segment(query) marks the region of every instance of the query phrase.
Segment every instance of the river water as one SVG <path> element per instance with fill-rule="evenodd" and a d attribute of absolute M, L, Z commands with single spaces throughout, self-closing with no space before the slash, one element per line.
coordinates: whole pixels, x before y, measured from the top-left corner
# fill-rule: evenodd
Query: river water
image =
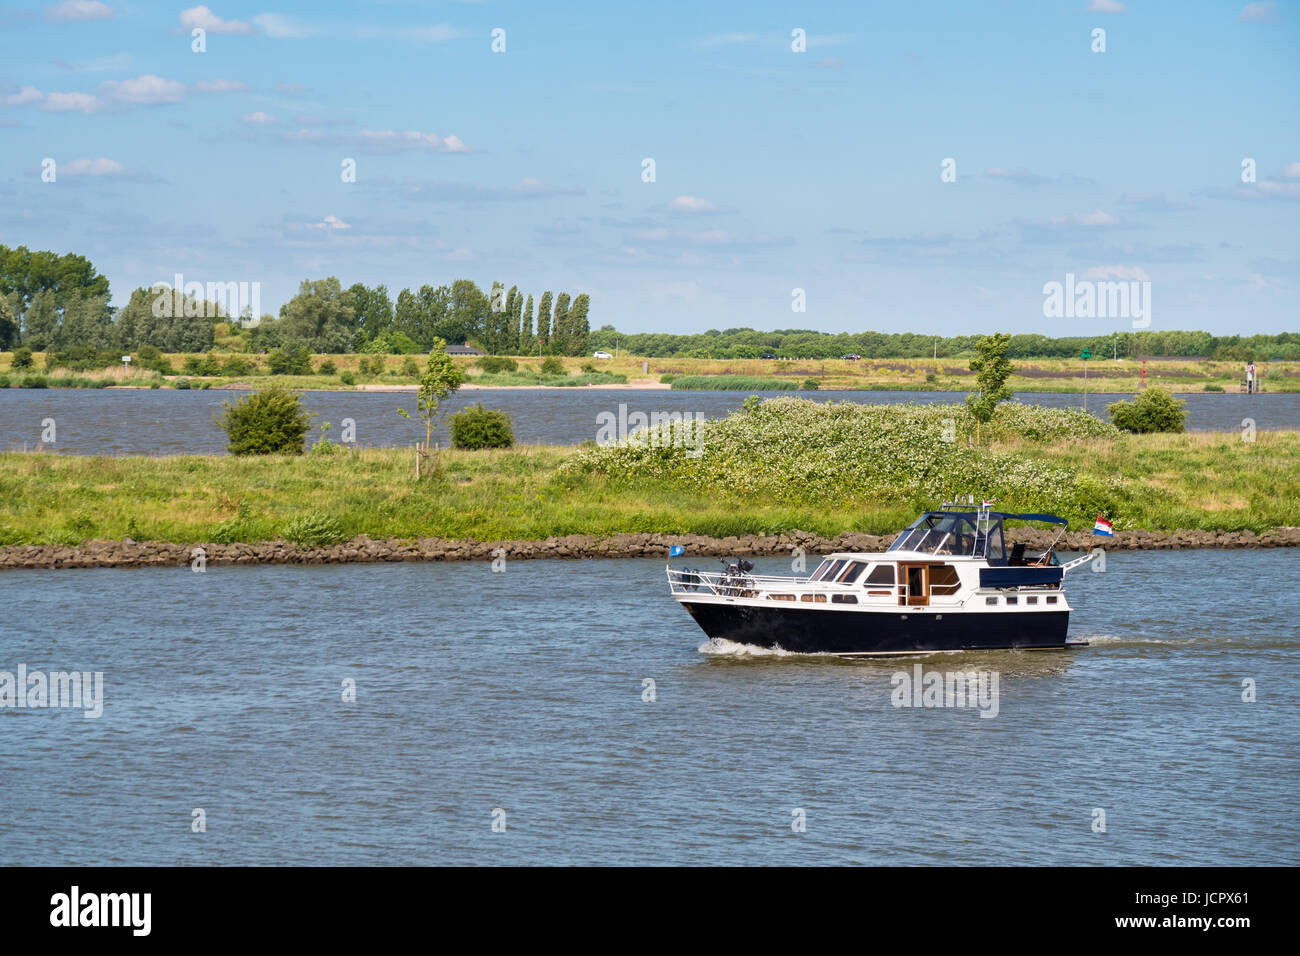
<path fill-rule="evenodd" d="M 55 422 L 55 450 L 76 454 L 145 455 L 225 453 L 225 435 L 215 422 L 224 401 L 235 399 L 242 393 L 218 390 L 105 390 L 0 388 L 0 449 L 31 449 L 41 442 L 47 419 Z M 620 403 L 630 412 L 678 412 L 719 418 L 743 404 L 747 392 L 575 389 L 474 390 L 455 394 L 445 405 L 449 412 L 477 402 L 512 415 L 517 442 L 569 445 L 597 439 L 601 413 L 618 414 Z M 324 422 L 331 423 L 330 437 L 338 441 L 345 418 L 355 422 L 355 442 L 362 447 L 408 445 L 424 436 L 420 424 L 397 415 L 398 407 L 415 412 L 414 393 L 322 391 L 302 393 L 304 406 L 315 415 L 312 442 Z M 1300 393 L 1246 394 L 1186 394 L 1190 430 L 1240 430 L 1244 419 L 1253 419 L 1257 429 L 1300 428 Z M 866 403 L 963 402 L 966 392 L 829 391 L 797 393 L 817 401 L 848 401 Z M 1020 393 L 1017 400 L 1055 407 L 1083 407 L 1083 395 L 1054 393 Z M 1132 395 L 1088 395 L 1088 409 L 1104 417 L 1106 404 Z M 790 392 L 769 392 L 764 397 L 795 394 Z M 435 437 L 446 443 L 445 427 Z"/>
<path fill-rule="evenodd" d="M 97 720 L 74 710 L 0 709 L 0 864 L 803 864 L 1295 864 L 1299 861 L 1300 687 L 1300 563 L 1294 550 L 1113 553 L 1104 573 L 1071 573 L 1072 636 L 1093 642 L 1080 651 L 933 656 L 920 661 L 927 670 L 983 669 L 1000 675 L 998 715 L 983 719 L 977 710 L 893 708 L 891 676 L 913 662 L 851 662 L 713 647 L 668 595 L 659 560 L 513 561 L 499 574 L 483 563 L 0 572 L 0 669 L 103 671 L 105 708 Z M 765 573 L 789 571 L 782 560 L 756 561 Z M 204 810 L 207 832 L 191 832 L 194 809 Z M 1245 679 L 1255 681 L 1256 703 L 1242 702 Z M 655 680 L 656 701 L 643 701 L 643 679 Z M 356 701 L 342 701 L 343 681 L 355 680 Z M 807 832 L 793 833 L 794 810 L 804 811 Z M 491 830 L 496 808 L 505 811 L 505 833 Z"/>

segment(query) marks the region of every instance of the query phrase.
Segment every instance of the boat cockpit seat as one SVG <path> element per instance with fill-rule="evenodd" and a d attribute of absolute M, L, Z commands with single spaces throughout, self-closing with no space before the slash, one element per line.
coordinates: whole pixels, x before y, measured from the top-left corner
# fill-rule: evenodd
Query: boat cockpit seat
<path fill-rule="evenodd" d="M 1024 559 L 1024 555 L 1026 548 L 1026 543 L 1014 543 L 1011 554 L 1008 560 L 1008 566 L 1024 566 L 1026 563 Z"/>

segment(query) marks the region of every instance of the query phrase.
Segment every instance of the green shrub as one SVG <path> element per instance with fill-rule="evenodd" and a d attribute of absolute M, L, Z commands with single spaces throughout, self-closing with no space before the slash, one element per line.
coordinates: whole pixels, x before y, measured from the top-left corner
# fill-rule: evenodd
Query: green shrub
<path fill-rule="evenodd" d="M 583 373 L 595 373 L 600 371 L 592 362 L 583 362 L 580 367 Z"/>
<path fill-rule="evenodd" d="M 1203 392 L 1218 392 L 1220 393 L 1225 392 L 1223 386 L 1215 383 L 1206 383 L 1203 388 Z"/>
<path fill-rule="evenodd" d="M 221 367 L 221 374 L 229 376 L 244 376 L 249 374 L 253 369 L 252 363 L 240 356 L 230 356 Z"/>
<path fill-rule="evenodd" d="M 88 346 L 74 346 L 65 350 L 46 353 L 45 366 L 46 371 L 58 368 L 65 368 L 71 371 L 99 370 L 119 364 L 121 353 L 111 349 L 100 349 Z"/>
<path fill-rule="evenodd" d="M 222 404 L 225 412 L 220 424 L 228 435 L 228 450 L 234 455 L 267 454 L 302 454 L 305 435 L 309 429 L 311 416 L 303 408 L 297 395 L 281 387 L 273 387 L 256 392 L 233 404 L 228 401 Z"/>
<path fill-rule="evenodd" d="M 500 356 L 484 356 L 477 359 L 475 364 L 485 372 L 490 374 L 503 373 L 513 373 L 518 371 L 518 363 L 512 358 Z"/>
<path fill-rule="evenodd" d="M 203 357 L 200 363 L 200 369 L 199 374 L 202 376 L 216 376 L 221 374 L 221 364 L 217 357 L 209 353 L 209 354 Z"/>
<path fill-rule="evenodd" d="M 804 381 L 802 388 L 805 390 L 819 390 L 819 382 L 815 379 L 809 378 Z"/>
<path fill-rule="evenodd" d="M 317 373 L 323 375 L 332 375 L 336 374 L 337 368 L 335 362 L 331 359 L 325 359 L 317 369 Z"/>
<path fill-rule="evenodd" d="M 660 376 L 660 383 L 665 384 L 672 384 L 680 375 L 673 373 L 669 373 Z"/>
<path fill-rule="evenodd" d="M 31 349 L 26 347 L 20 347 L 14 350 L 12 361 L 12 369 L 16 370 L 30 368 L 33 366 L 33 354 Z"/>
<path fill-rule="evenodd" d="M 191 380 L 186 377 L 178 377 L 173 384 L 173 388 L 180 390 L 189 390 L 192 386 Z"/>
<path fill-rule="evenodd" d="M 192 356 L 186 356 L 182 364 L 182 372 L 190 376 L 199 376 L 201 373 L 201 362 L 198 356 L 190 355 Z"/>
<path fill-rule="evenodd" d="M 267 363 L 268 371 L 274 375 L 311 375 L 312 371 L 309 351 L 304 345 L 294 349 L 272 349 L 267 356 Z"/>
<path fill-rule="evenodd" d="M 541 364 L 541 373 L 545 375 L 561 375 L 565 373 L 565 368 L 563 363 L 557 356 L 547 356 Z"/>
<path fill-rule="evenodd" d="M 23 388 L 43 389 L 48 387 L 48 381 L 44 376 L 30 375 L 24 377 L 21 384 Z"/>
<path fill-rule="evenodd" d="M 10 387 L 10 380 L 7 375 L 0 375 L 0 388 L 6 389 Z"/>
<path fill-rule="evenodd" d="M 469 406 L 451 415 L 448 420 L 454 448 L 474 450 L 485 448 L 510 448 L 513 444 L 513 428 L 510 416 L 502 411 L 485 409 L 481 402 L 473 406 Z"/>
<path fill-rule="evenodd" d="M 1186 415 L 1185 402 L 1175 398 L 1167 390 L 1151 386 L 1139 394 L 1134 401 L 1119 401 L 1109 405 L 1108 410 L 1113 424 L 1122 430 L 1137 433 L 1166 432 L 1184 432 Z"/>
<path fill-rule="evenodd" d="M 350 386 L 354 385 L 356 380 L 354 374 L 350 371 L 346 370 L 340 373 L 339 377 L 342 384 Z"/>
<path fill-rule="evenodd" d="M 419 366 L 414 358 L 408 357 L 403 361 L 401 369 L 401 374 L 405 377 L 412 379 L 418 379 L 420 375 L 420 370 Z"/>
<path fill-rule="evenodd" d="M 338 519 L 317 511 L 311 511 L 298 516 L 286 524 L 283 530 L 283 536 L 288 540 L 301 546 L 318 547 L 337 543 L 345 539 L 345 534 Z"/>

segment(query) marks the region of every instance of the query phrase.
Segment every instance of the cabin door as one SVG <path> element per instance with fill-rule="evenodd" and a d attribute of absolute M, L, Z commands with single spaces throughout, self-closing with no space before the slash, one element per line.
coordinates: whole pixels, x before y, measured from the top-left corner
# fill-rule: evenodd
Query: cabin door
<path fill-rule="evenodd" d="M 900 576 L 901 581 L 906 585 L 905 596 L 900 595 L 900 604 L 904 603 L 908 606 L 929 606 L 929 593 L 928 566 L 923 564 L 905 564 L 899 566 Z"/>

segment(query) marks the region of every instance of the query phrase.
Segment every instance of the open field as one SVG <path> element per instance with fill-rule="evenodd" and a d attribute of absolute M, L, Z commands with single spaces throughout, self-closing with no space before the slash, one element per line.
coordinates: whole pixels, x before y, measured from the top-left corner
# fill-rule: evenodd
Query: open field
<path fill-rule="evenodd" d="M 608 376 L 626 376 L 626 387 L 658 386 L 662 376 L 740 376 L 786 380 L 799 386 L 807 379 L 817 380 L 821 389 L 920 390 L 969 391 L 975 381 L 965 359 L 791 360 L 718 360 L 687 358 L 646 359 L 623 356 L 611 359 L 561 357 L 567 377 L 601 382 L 618 382 Z M 386 356 L 381 374 L 359 373 L 360 362 L 374 357 L 353 354 L 312 356 L 313 369 L 332 361 L 335 370 L 329 374 L 269 376 L 265 370 L 265 356 L 215 351 L 198 356 L 169 355 L 177 374 L 165 375 L 133 367 L 128 373 L 120 366 L 91 372 L 46 371 L 42 353 L 36 353 L 35 369 L 12 369 L 12 353 L 0 353 L 0 373 L 15 388 L 27 376 L 46 376 L 53 387 L 61 377 L 106 381 L 113 386 L 176 387 L 182 381 L 190 387 L 255 386 L 274 382 L 298 389 L 345 389 L 363 385 L 412 385 L 416 380 L 407 361 L 422 369 L 424 356 Z M 1242 363 L 1172 359 L 1146 362 L 1146 383 L 1182 392 L 1238 391 L 1245 376 Z M 1021 359 L 1008 383 L 1016 391 L 1081 392 L 1084 388 L 1084 364 L 1081 360 Z M 1088 392 L 1133 392 L 1141 383 L 1141 361 L 1097 358 L 1087 363 Z M 519 372 L 486 375 L 467 357 L 454 359 L 466 372 L 470 384 L 525 387 L 560 384 L 553 376 L 537 377 L 537 356 L 516 357 Z M 1258 364 L 1263 390 L 1271 392 L 1300 392 L 1300 362 L 1267 362 Z M 222 364 L 236 355 L 256 367 L 249 375 L 190 375 L 179 371 L 188 357 L 204 358 L 210 355 Z M 354 385 L 345 384 L 340 377 L 345 371 L 353 377 Z"/>

